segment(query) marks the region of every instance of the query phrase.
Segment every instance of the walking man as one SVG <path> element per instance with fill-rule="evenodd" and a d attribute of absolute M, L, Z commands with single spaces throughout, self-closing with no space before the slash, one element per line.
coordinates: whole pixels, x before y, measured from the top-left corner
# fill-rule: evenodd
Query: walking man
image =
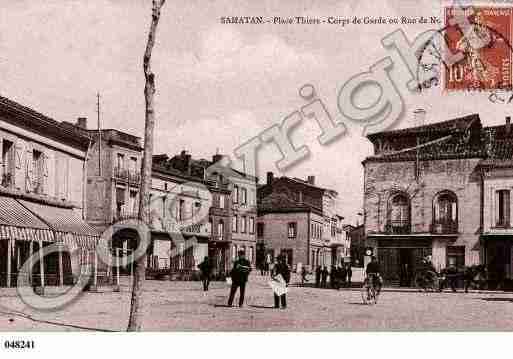
<path fill-rule="evenodd" d="M 278 262 L 275 266 L 272 274 L 272 279 L 276 279 L 274 278 L 280 274 L 285 281 L 287 287 L 290 281 L 290 269 L 286 263 L 285 256 L 279 254 L 278 258 Z M 284 310 L 287 306 L 286 299 L 286 293 L 282 294 L 279 296 L 274 292 L 274 308 L 280 308 L 280 300 L 281 302 L 281 306 Z"/>
<path fill-rule="evenodd" d="M 251 265 L 249 261 L 245 258 L 245 254 L 243 250 L 238 252 L 238 258 L 234 262 L 233 268 L 231 274 L 232 283 L 228 302 L 228 306 L 232 306 L 235 294 L 238 288 L 240 288 L 239 299 L 239 307 L 243 307 L 244 303 L 245 286 L 248 279 L 249 274 L 251 270 Z"/>
<path fill-rule="evenodd" d="M 205 256 L 203 261 L 197 266 L 200 270 L 201 278 L 203 285 L 203 289 L 204 291 L 208 291 L 209 284 L 210 282 L 212 269 L 212 265 L 210 260 L 208 256 Z"/>

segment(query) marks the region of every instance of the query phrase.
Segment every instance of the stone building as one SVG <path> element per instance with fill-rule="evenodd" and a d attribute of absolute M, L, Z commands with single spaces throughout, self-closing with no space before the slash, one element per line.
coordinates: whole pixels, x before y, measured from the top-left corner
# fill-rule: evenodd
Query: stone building
<path fill-rule="evenodd" d="M 342 217 L 335 214 L 335 201 L 338 194 L 334 191 L 316 186 L 314 176 L 309 176 L 307 181 L 295 178 L 281 177 L 275 179 L 272 172 L 268 172 L 266 184 L 258 188 L 257 242 L 259 240 L 259 258 L 263 261 L 267 257 L 274 258 L 280 254 L 284 254 L 290 266 L 296 267 L 298 263 L 314 268 L 319 265 L 328 266 L 339 263 L 342 257 L 349 257 L 349 242 L 342 225 Z"/>
<path fill-rule="evenodd" d="M 141 174 L 142 153 L 141 138 L 115 129 L 88 129 L 86 118 L 79 118 L 74 127 L 89 137 L 91 141 L 91 146 L 88 153 L 86 186 L 88 195 L 86 217 L 87 222 L 101 233 L 116 222 L 137 218 L 138 211 Z M 131 273 L 132 269 L 126 258 L 137 246 L 137 237 L 134 231 L 128 230 L 120 230 L 114 232 L 110 246 L 118 256 L 123 257 L 119 262 L 121 274 Z M 111 270 L 102 263 L 98 263 L 100 276 L 110 282 Z"/>
<path fill-rule="evenodd" d="M 208 255 L 214 266 L 214 275 L 224 276 L 230 269 L 236 253 L 240 249 L 245 250 L 249 260 L 254 264 L 256 248 L 255 224 L 256 212 L 255 204 L 256 178 L 221 165 L 222 155 L 214 155 L 211 161 L 204 159 L 195 160 L 185 150 L 180 153 L 170 158 L 166 155 L 155 155 L 152 176 L 152 188 L 154 195 L 162 197 L 165 202 L 153 201 L 155 207 L 152 211 L 158 218 L 158 222 L 152 221 L 152 228 L 157 229 L 159 222 L 164 224 L 159 230 L 169 232 L 172 240 L 168 249 L 176 254 L 170 261 L 172 271 L 192 272 L 197 270 L 197 266 L 204 257 Z M 166 253 L 161 248 L 160 253 Z"/>
<path fill-rule="evenodd" d="M 490 251 L 503 252 L 505 240 L 495 235 L 508 233 L 509 200 L 507 196 L 508 185 L 504 182 L 508 172 L 501 167 L 511 159 L 512 151 L 509 130 L 510 124 L 493 128 L 482 126 L 479 116 L 475 114 L 439 123 L 372 134 L 367 136 L 374 146 L 374 154 L 363 161 L 364 171 L 364 186 L 365 232 L 368 245 L 375 247 L 387 283 L 411 286 L 417 268 L 424 256 L 431 256 L 435 269 L 440 270 L 450 265 L 460 267 L 478 264 L 489 264 Z M 495 256 L 496 266 L 506 269 L 510 256 Z"/>
<path fill-rule="evenodd" d="M 87 159 L 90 148 L 90 139 L 71 125 L 59 122 L 4 97 L 0 97 L 0 145 L 2 152 L 0 174 L 0 286 L 15 286 L 19 274 L 27 276 L 31 285 L 60 285 L 74 282 L 79 274 L 80 268 L 91 264 L 90 257 L 99 239 L 98 232 L 84 221 L 87 211 L 87 196 L 85 182 L 87 175 Z M 78 256 L 70 256 L 69 251 L 60 251 L 49 254 L 43 258 L 40 250 L 39 265 L 29 258 L 40 249 L 52 243 L 66 244 L 70 251 L 78 250 Z M 21 272 L 26 261 L 34 266 L 25 273 Z"/>

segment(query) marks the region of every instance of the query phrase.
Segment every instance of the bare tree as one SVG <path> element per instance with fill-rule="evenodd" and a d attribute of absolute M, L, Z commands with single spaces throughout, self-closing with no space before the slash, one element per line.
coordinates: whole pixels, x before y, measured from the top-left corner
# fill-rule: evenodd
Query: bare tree
<path fill-rule="evenodd" d="M 161 9 L 165 3 L 165 0 L 153 0 L 152 7 L 152 18 L 146 47 L 143 60 L 143 66 L 145 78 L 145 86 L 144 90 L 145 100 L 145 124 L 144 147 L 139 207 L 138 217 L 140 221 L 149 224 L 150 220 L 149 216 L 152 162 L 153 146 L 153 137 L 155 119 L 154 106 L 155 82 L 155 76 L 151 69 L 151 56 L 155 41 L 157 27 L 160 17 L 160 13 Z M 136 259 L 133 280 L 133 286 L 132 290 L 130 314 L 127 331 L 140 331 L 142 323 L 142 286 L 145 280 L 146 262 L 146 255 L 141 255 Z"/>

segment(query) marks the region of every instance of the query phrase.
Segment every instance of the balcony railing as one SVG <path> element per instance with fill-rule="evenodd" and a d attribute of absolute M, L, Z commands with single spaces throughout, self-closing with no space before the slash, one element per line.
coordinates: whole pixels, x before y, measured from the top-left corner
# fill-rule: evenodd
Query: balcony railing
<path fill-rule="evenodd" d="M 197 234 L 210 235 L 211 231 L 209 223 L 185 223 L 180 226 L 180 230 L 182 233 L 191 234 Z"/>
<path fill-rule="evenodd" d="M 114 178 L 120 180 L 126 181 L 133 184 L 140 184 L 141 179 L 141 175 L 139 171 L 130 170 L 116 166 L 114 169 Z"/>
<path fill-rule="evenodd" d="M 411 226 L 409 221 L 399 220 L 392 220 L 387 223 L 386 228 L 386 233 L 389 234 L 410 234 L 411 232 Z"/>
<path fill-rule="evenodd" d="M 128 179 L 129 183 L 134 184 L 140 184 L 141 180 L 141 176 L 140 172 L 133 171 L 129 171 L 128 174 Z"/>
<path fill-rule="evenodd" d="M 432 224 L 431 232 L 437 234 L 454 234 L 458 232 L 458 228 L 457 223 L 456 221 L 449 220 L 451 221 L 438 221 Z"/>
<path fill-rule="evenodd" d="M 138 212 L 134 210 L 131 210 L 123 209 L 119 211 L 117 210 L 113 211 L 113 222 L 126 220 L 133 219 L 137 219 L 138 217 Z"/>

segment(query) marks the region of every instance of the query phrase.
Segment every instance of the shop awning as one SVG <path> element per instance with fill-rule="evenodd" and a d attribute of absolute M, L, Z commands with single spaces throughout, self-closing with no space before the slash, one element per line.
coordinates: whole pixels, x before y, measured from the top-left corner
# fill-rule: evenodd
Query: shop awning
<path fill-rule="evenodd" d="M 2 196 L 0 196 L 0 239 L 11 239 L 33 241 L 53 242 L 55 239 L 54 234 L 50 227 L 26 208 L 13 198 Z"/>
<path fill-rule="evenodd" d="M 97 230 L 88 224 L 77 214 L 71 209 L 67 208 L 63 208 L 42 204 L 27 201 L 23 200 L 19 200 L 20 203 L 44 221 L 55 233 L 56 238 L 54 239 L 58 242 L 68 242 L 70 238 L 69 234 L 71 234 L 76 245 L 82 248 L 88 248 L 93 249 L 97 244 L 100 235 Z"/>

